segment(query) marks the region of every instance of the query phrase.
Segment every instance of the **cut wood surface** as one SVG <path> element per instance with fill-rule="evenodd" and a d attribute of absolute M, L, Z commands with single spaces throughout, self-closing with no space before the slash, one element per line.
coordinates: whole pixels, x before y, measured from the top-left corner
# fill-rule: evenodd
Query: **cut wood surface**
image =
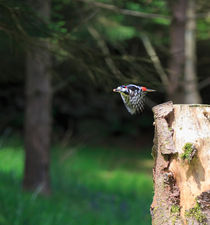
<path fill-rule="evenodd" d="M 155 131 L 153 154 L 155 160 L 155 164 L 153 172 L 154 185 L 155 193 L 151 207 L 152 225 L 159 225 L 198 224 L 206 225 L 210 223 L 210 105 L 174 105 L 171 101 L 166 103 L 153 107 Z"/>

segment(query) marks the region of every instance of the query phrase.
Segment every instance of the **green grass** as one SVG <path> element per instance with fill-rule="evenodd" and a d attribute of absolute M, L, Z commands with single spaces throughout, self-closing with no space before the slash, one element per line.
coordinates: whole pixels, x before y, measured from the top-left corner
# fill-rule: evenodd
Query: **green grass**
<path fill-rule="evenodd" d="M 0 148 L 0 225 L 138 225 L 150 225 L 151 221 L 149 212 L 149 208 L 152 200 L 152 179 L 151 174 L 152 160 L 147 156 L 136 151 L 127 151 L 119 149 L 109 149 L 98 147 L 68 147 L 70 148 L 55 147 L 52 152 L 51 157 L 51 177 L 52 195 L 48 197 L 39 196 L 36 191 L 32 193 L 23 192 L 21 186 L 23 171 L 24 154 L 21 144 L 10 144 L 4 143 Z M 148 156 L 151 149 L 148 149 Z"/>

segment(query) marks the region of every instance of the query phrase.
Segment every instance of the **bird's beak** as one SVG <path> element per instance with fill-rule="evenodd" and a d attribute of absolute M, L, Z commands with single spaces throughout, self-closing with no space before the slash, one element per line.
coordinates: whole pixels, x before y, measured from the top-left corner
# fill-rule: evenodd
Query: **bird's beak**
<path fill-rule="evenodd" d="M 113 92 L 120 92 L 121 90 L 122 89 L 118 87 L 118 88 L 113 89 Z"/>
<path fill-rule="evenodd" d="M 155 92 L 157 90 L 150 89 L 146 89 L 146 92 Z"/>

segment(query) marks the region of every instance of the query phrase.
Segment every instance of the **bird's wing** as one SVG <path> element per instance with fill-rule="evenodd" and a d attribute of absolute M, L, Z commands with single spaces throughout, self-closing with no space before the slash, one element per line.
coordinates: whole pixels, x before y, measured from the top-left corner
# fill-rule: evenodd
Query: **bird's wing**
<path fill-rule="evenodd" d="M 132 100 L 131 99 L 131 104 L 132 102 L 134 109 L 135 107 L 136 112 L 142 112 L 144 108 L 144 98 L 145 94 L 143 92 L 140 96 L 139 94 L 135 96 L 134 96 Z"/>
<path fill-rule="evenodd" d="M 130 96 L 125 95 L 121 94 L 121 97 L 123 101 L 125 106 L 129 113 L 133 115 L 133 113 L 134 115 L 136 111 L 132 104 L 130 102 Z"/>
<path fill-rule="evenodd" d="M 144 107 L 144 101 L 145 93 L 143 92 L 141 92 L 138 90 L 134 92 L 133 95 L 130 95 L 130 99 L 129 101 L 130 107 L 132 107 L 135 113 L 139 113 L 143 111 Z"/>

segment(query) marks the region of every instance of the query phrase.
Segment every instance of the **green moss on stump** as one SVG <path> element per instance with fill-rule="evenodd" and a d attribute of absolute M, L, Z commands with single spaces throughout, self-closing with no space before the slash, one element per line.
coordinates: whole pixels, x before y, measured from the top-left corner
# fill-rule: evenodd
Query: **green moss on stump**
<path fill-rule="evenodd" d="M 185 211 L 185 217 L 188 218 L 192 218 L 196 219 L 199 223 L 202 223 L 202 225 L 207 225 L 206 219 L 207 220 L 205 215 L 202 213 L 201 208 L 199 204 L 199 203 L 196 202 L 196 203 L 195 207 Z"/>
<path fill-rule="evenodd" d="M 180 214 L 180 206 L 178 205 L 172 205 L 171 208 L 170 213 L 171 211 L 171 224 L 174 225 L 175 225 L 176 222 Z"/>
<path fill-rule="evenodd" d="M 180 156 L 181 159 L 183 160 L 187 160 L 189 164 L 190 160 L 191 161 L 195 154 L 197 150 L 194 145 L 195 144 L 190 143 L 186 143 L 183 148 L 183 152 L 184 151 Z"/>
<path fill-rule="evenodd" d="M 171 213 L 174 214 L 179 214 L 180 212 L 180 206 L 178 205 L 172 205 L 171 208 Z"/>

